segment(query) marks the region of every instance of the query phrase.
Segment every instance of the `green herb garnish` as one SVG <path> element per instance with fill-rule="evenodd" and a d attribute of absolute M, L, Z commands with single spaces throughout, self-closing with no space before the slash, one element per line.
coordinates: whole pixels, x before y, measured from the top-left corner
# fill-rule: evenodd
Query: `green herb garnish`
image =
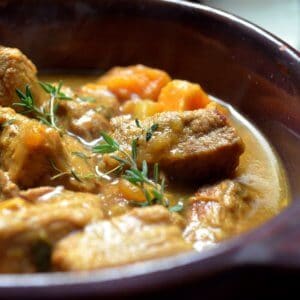
<path fill-rule="evenodd" d="M 138 128 L 142 128 L 140 124 L 140 121 L 137 119 L 135 119 L 135 123 Z"/>
<path fill-rule="evenodd" d="M 164 195 L 165 185 L 165 178 L 160 179 L 159 165 L 156 163 L 153 168 L 154 179 L 149 177 L 149 170 L 147 162 L 143 160 L 141 170 L 137 165 L 138 143 L 139 139 L 137 138 L 132 141 L 130 153 L 122 149 L 118 142 L 106 133 L 105 132 L 101 132 L 104 141 L 100 144 L 92 148 L 94 153 L 107 154 L 117 152 L 121 155 L 112 155 L 110 156 L 121 164 L 103 175 L 111 174 L 117 170 L 125 172 L 122 177 L 128 181 L 141 189 L 145 197 L 146 201 L 142 203 L 131 201 L 131 204 L 144 207 L 156 204 L 160 204 L 166 207 L 171 211 L 175 211 L 179 212 L 181 210 L 178 205 L 169 208 L 169 202 Z M 124 167 L 128 168 L 124 171 Z"/>
<path fill-rule="evenodd" d="M 64 176 L 68 176 L 72 177 L 79 182 L 82 182 L 81 176 L 80 176 L 76 173 L 74 169 L 72 169 L 65 171 L 60 170 L 55 164 L 53 160 L 49 160 L 52 167 L 52 168 L 58 173 L 50 178 L 51 180 L 55 180 L 59 178 Z"/>
<path fill-rule="evenodd" d="M 146 140 L 147 142 L 152 138 L 153 134 L 158 128 L 158 124 L 154 124 L 147 130 L 146 135 Z"/>
<path fill-rule="evenodd" d="M 25 92 L 23 93 L 20 89 L 16 89 L 16 93 L 20 101 L 21 102 L 13 103 L 14 106 L 18 106 L 23 108 L 22 114 L 33 114 L 34 117 L 43 123 L 49 126 L 53 127 L 61 132 L 61 128 L 58 127 L 56 123 L 57 121 L 56 114 L 58 107 L 58 100 L 69 100 L 73 99 L 64 94 L 61 90 L 63 84 L 60 81 L 57 86 L 47 83 L 43 82 L 39 82 L 40 85 L 46 93 L 50 95 L 50 98 L 48 102 L 48 108 L 39 108 L 36 104 L 30 89 L 29 85 L 25 85 Z"/>
<path fill-rule="evenodd" d="M 30 250 L 31 257 L 32 261 L 36 268 L 38 272 L 44 272 L 49 271 L 51 266 L 51 262 L 52 246 L 50 242 L 44 239 L 40 239 L 33 243 L 33 244 Z"/>
<path fill-rule="evenodd" d="M 115 152 L 120 149 L 120 145 L 112 138 L 104 132 L 101 132 L 101 134 L 105 142 L 106 143 L 102 143 L 94 147 L 93 148 L 93 152 L 103 154 L 107 153 L 111 153 Z"/>
<path fill-rule="evenodd" d="M 36 105 L 30 89 L 29 85 L 26 85 L 25 89 L 25 93 L 18 89 L 16 89 L 16 93 L 19 98 L 20 102 L 17 103 L 13 103 L 13 106 L 18 106 L 23 108 L 23 111 L 20 112 L 23 114 L 28 114 L 32 113 L 34 116 L 36 118 L 43 123 L 49 126 L 51 126 L 51 124 L 49 118 L 49 114 L 38 107 Z"/>
<path fill-rule="evenodd" d="M 79 96 L 78 99 L 83 102 L 88 102 L 92 103 L 96 102 L 96 99 L 92 97 L 88 96 Z"/>
<path fill-rule="evenodd" d="M 177 203 L 179 204 L 172 206 L 174 207 L 172 207 L 168 209 L 172 212 L 178 212 L 182 211 L 183 207 L 183 204 L 181 203 Z"/>
<path fill-rule="evenodd" d="M 8 126 L 13 124 L 13 123 L 17 120 L 13 118 L 11 119 L 10 119 L 2 123 L 1 126 L 2 129 Z"/>
<path fill-rule="evenodd" d="M 56 112 L 58 108 L 58 101 L 61 100 L 72 100 L 72 98 L 64 94 L 66 93 L 61 92 L 62 85 L 63 85 L 62 81 L 60 81 L 57 86 L 55 86 L 49 83 L 43 82 L 39 82 L 40 86 L 44 89 L 44 91 L 50 95 L 49 104 L 49 113 L 50 123 L 52 127 L 53 127 L 59 131 L 62 129 L 58 127 L 56 123 L 57 122 L 56 113 Z"/>
<path fill-rule="evenodd" d="M 86 155 L 86 154 L 82 152 L 75 151 L 71 153 L 71 154 L 83 159 L 83 160 L 87 160 L 91 158 L 91 157 Z"/>
<path fill-rule="evenodd" d="M 45 82 L 39 82 L 40 85 L 46 93 L 54 97 L 59 100 L 71 100 L 73 99 L 65 94 L 66 93 L 61 92 L 61 89 L 63 85 L 63 83 L 64 82 L 60 81 L 57 86 L 55 86 L 49 83 Z"/>
<path fill-rule="evenodd" d="M 155 123 L 152 125 L 151 125 L 149 129 L 146 129 L 142 127 L 140 121 L 137 119 L 135 119 L 135 123 L 137 127 L 142 129 L 142 133 L 146 132 L 145 133 L 145 139 L 147 143 L 152 137 L 154 132 L 157 131 L 158 127 L 159 127 L 157 123 Z"/>

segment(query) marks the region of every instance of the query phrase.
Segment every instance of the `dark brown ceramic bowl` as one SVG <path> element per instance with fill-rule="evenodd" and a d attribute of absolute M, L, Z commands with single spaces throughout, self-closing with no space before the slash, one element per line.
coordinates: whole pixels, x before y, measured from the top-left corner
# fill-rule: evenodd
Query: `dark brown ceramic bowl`
<path fill-rule="evenodd" d="M 21 275 L 0 275 L 0 297 L 20 298 L 75 297 L 124 295 L 134 291 L 146 291 L 173 286 L 191 280 L 196 280 L 199 284 L 209 278 L 213 281 L 217 274 L 243 266 L 280 266 L 290 269 L 300 269 L 300 79 L 300 58 L 298 52 L 265 31 L 232 15 L 204 6 L 175 1 L 141 0 L 98 0 L 40 0 L 0 1 L 0 44 L 18 47 L 28 55 L 42 71 L 89 72 L 114 66 L 140 63 L 164 69 L 175 77 L 198 82 L 211 94 L 232 104 L 252 121 L 268 138 L 281 158 L 289 179 L 293 202 L 288 209 L 256 230 L 224 243 L 212 250 L 201 253 L 192 253 L 108 270 L 82 273 L 64 273 Z"/>

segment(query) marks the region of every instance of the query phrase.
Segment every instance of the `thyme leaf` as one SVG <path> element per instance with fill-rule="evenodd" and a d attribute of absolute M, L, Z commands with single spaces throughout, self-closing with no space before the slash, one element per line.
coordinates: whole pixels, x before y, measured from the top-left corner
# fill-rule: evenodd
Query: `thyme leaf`
<path fill-rule="evenodd" d="M 82 96 L 78 97 L 79 100 L 83 102 L 88 102 L 92 103 L 96 102 L 96 99 L 92 97 L 88 96 Z"/>
<path fill-rule="evenodd" d="M 83 159 L 86 160 L 90 159 L 92 157 L 87 156 L 86 154 L 82 152 L 75 151 L 71 153 L 71 154 Z"/>
<path fill-rule="evenodd" d="M 17 120 L 13 118 L 11 119 L 10 119 L 2 123 L 1 126 L 2 129 L 8 126 L 13 124 L 13 123 Z"/>
<path fill-rule="evenodd" d="M 135 123 L 138 128 L 142 128 L 140 124 L 140 121 L 137 119 L 135 119 Z"/>
<path fill-rule="evenodd" d="M 39 83 L 43 90 L 48 94 L 55 97 L 56 99 L 63 100 L 71 100 L 73 99 L 65 94 L 66 93 L 61 92 L 61 89 L 63 85 L 63 83 L 64 82 L 60 81 L 57 86 L 51 84 L 46 82 L 43 82 L 39 81 Z"/>
<path fill-rule="evenodd" d="M 74 169 L 72 169 L 65 171 L 60 170 L 55 164 L 53 160 L 51 158 L 49 161 L 52 167 L 52 168 L 58 173 L 50 178 L 52 180 L 54 180 L 64 176 L 68 176 L 72 177 L 79 182 L 83 182 L 82 181 L 81 177 L 84 178 L 86 177 L 84 176 L 79 176 Z M 89 174 L 88 175 L 89 177 Z"/>
<path fill-rule="evenodd" d="M 137 156 L 137 147 L 138 139 L 133 139 L 131 145 L 131 156 L 134 162 L 135 160 L 136 162 Z"/>
<path fill-rule="evenodd" d="M 146 138 L 146 142 L 147 142 L 152 138 L 153 134 L 158 128 L 158 124 L 154 123 L 156 124 L 154 124 L 147 130 L 145 140 Z"/>
<path fill-rule="evenodd" d="M 25 85 L 25 92 L 23 92 L 19 89 L 16 89 L 16 93 L 19 98 L 19 102 L 13 103 L 13 106 L 18 106 L 24 109 L 20 112 L 25 115 L 32 113 L 38 120 L 45 124 L 49 126 L 51 126 L 50 122 L 49 121 L 49 114 L 46 113 L 37 106 L 32 95 L 29 85 Z"/>
<path fill-rule="evenodd" d="M 181 203 L 179 203 L 169 208 L 170 211 L 173 212 L 179 212 L 183 210 L 183 204 Z"/>

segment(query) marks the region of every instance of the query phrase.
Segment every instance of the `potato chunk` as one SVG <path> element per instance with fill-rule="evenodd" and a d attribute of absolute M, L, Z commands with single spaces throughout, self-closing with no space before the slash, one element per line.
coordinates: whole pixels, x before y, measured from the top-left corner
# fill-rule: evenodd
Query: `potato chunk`
<path fill-rule="evenodd" d="M 87 226 L 83 232 L 76 233 L 62 240 L 55 248 L 52 259 L 54 267 L 59 270 L 89 270 L 122 265 L 154 258 L 172 255 L 185 251 L 190 250 L 191 246 L 182 239 L 182 231 L 183 220 L 175 213 L 171 213 L 162 206 L 153 206 L 146 208 L 137 208 L 126 214 L 106 221 L 101 221 L 91 225 Z"/>
<path fill-rule="evenodd" d="M 127 114 L 129 114 L 134 118 L 141 120 L 147 117 L 153 116 L 155 114 L 163 111 L 164 107 L 160 103 L 150 100 L 146 100 L 134 99 L 136 100 L 131 100 L 127 101 L 122 105 L 121 110 L 122 108 L 122 113 Z"/>
<path fill-rule="evenodd" d="M 141 65 L 135 65 L 137 66 L 121 67 L 116 67 L 112 69 L 104 75 L 99 79 L 98 83 L 106 86 L 121 100 L 126 100 L 134 98 L 137 98 L 157 100 L 158 95 L 162 87 L 164 86 L 171 80 L 169 76 L 166 72 L 156 69 L 151 68 Z"/>

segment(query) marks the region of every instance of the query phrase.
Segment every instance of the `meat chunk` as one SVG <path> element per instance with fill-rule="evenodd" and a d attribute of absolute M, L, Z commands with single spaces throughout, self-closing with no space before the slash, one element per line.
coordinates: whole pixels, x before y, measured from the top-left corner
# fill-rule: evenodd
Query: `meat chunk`
<path fill-rule="evenodd" d="M 10 180 L 18 185 L 21 189 L 45 185 L 56 185 L 61 184 L 73 190 L 90 191 L 99 191 L 100 183 L 94 178 L 90 176 L 94 171 L 94 167 L 92 158 L 88 160 L 73 154 L 80 153 L 86 157 L 91 154 L 76 140 L 66 135 L 62 137 L 55 129 L 46 126 L 34 120 L 15 113 L 11 108 L 0 108 L 0 124 L 2 124 L 2 129 L 0 132 L 0 166 L 8 175 Z M 84 179 L 89 175 L 91 178 Z"/>
<path fill-rule="evenodd" d="M 117 115 L 119 111 L 119 103 L 115 96 L 104 86 L 93 84 L 86 84 L 77 91 L 65 92 L 73 98 L 73 101 L 60 101 L 60 107 L 58 112 L 60 121 L 63 127 L 69 131 L 89 142 L 100 137 L 100 131 L 110 131 L 110 124 L 109 122 L 110 118 Z"/>
<path fill-rule="evenodd" d="M 8 172 L 10 179 L 22 188 L 32 187 L 38 185 L 47 181 L 46 177 L 52 174 L 50 160 L 55 161 L 57 165 L 62 165 L 63 161 L 57 162 L 56 158 L 63 160 L 65 155 L 59 134 L 53 128 L 48 128 L 35 120 L 29 119 L 21 115 L 17 114 L 10 108 L 1 108 L 0 123 L 3 125 L 0 137 L 0 145 L 1 153 L 0 160 L 2 169 Z"/>
<path fill-rule="evenodd" d="M 191 246 L 182 239 L 182 219 L 175 213 L 171 214 L 164 207 L 158 206 L 153 207 L 133 209 L 130 213 L 104 221 L 100 221 L 85 228 L 84 232 L 76 233 L 62 240 L 57 245 L 54 250 L 52 260 L 54 267 L 59 270 L 89 270 L 122 265 L 154 258 L 166 256 L 190 250 Z"/>
<path fill-rule="evenodd" d="M 11 198 L 17 196 L 19 192 L 19 189 L 17 185 L 11 181 L 7 172 L 2 172 L 4 171 L 0 170 L 0 202 L 2 199 Z"/>
<path fill-rule="evenodd" d="M 165 112 L 157 114 L 140 121 L 140 126 L 136 126 L 136 122 L 125 116 L 112 119 L 112 124 L 114 129 L 113 136 L 120 144 L 125 149 L 130 150 L 130 146 L 133 140 L 138 138 L 138 162 L 140 165 L 144 159 L 150 164 L 159 163 L 161 168 L 172 178 L 183 180 L 197 182 L 209 178 L 217 178 L 231 174 L 235 170 L 239 163 L 239 156 L 244 152 L 244 146 L 241 138 L 237 135 L 236 131 L 228 122 L 225 116 L 221 114 L 216 110 L 204 109 L 182 112 Z M 155 124 L 156 129 L 152 134 L 152 138 L 147 141 L 144 134 Z"/>
<path fill-rule="evenodd" d="M 56 242 L 71 232 L 80 229 L 89 223 L 103 218 L 103 214 L 98 196 L 92 194 L 71 192 L 59 188 L 46 188 L 43 195 L 40 190 L 36 193 L 32 191 L 20 197 L 9 199 L 0 203 L 0 273 L 14 273 L 44 271 L 50 267 L 50 260 L 51 250 Z M 26 199 L 30 196 L 30 201 Z"/>
<path fill-rule="evenodd" d="M 120 67 L 116 67 L 112 69 L 101 77 L 98 81 L 99 84 L 107 86 L 109 90 L 113 92 L 117 96 L 119 100 L 126 100 L 134 98 L 138 98 L 147 99 L 157 100 L 159 94 L 161 89 L 171 80 L 168 74 L 161 70 L 151 68 L 141 65 L 134 65 L 136 66 Z"/>
<path fill-rule="evenodd" d="M 30 87 L 36 103 L 39 105 L 43 102 L 43 93 L 41 88 L 38 83 L 36 75 L 37 71 L 35 65 L 21 52 L 15 48 L 9 48 L 0 46 L 0 106 L 11 106 L 15 102 L 19 102 L 18 98 L 16 94 L 16 89 L 19 89 L 23 91 L 26 85 L 29 85 Z"/>
<path fill-rule="evenodd" d="M 99 132 L 102 130 L 108 131 L 110 127 L 109 122 L 109 116 L 115 115 L 119 105 L 116 98 L 105 86 L 97 84 L 88 84 L 80 89 L 77 94 L 70 90 L 66 93 L 72 96 L 73 101 L 60 101 L 60 121 L 64 126 L 64 128 L 69 130 L 75 134 L 80 136 L 86 140 L 89 141 L 99 137 Z M 18 111 L 23 110 L 18 106 L 13 106 L 14 103 L 19 103 L 19 99 L 16 93 L 16 88 L 24 92 L 27 84 L 29 86 L 36 106 L 48 108 L 49 95 L 42 89 L 38 81 L 37 74 L 37 70 L 34 64 L 21 52 L 15 48 L 9 48 L 0 46 L 0 106 L 6 106 L 13 107 Z"/>
<path fill-rule="evenodd" d="M 241 229 L 238 224 L 246 215 L 250 210 L 252 196 L 250 191 L 244 186 L 236 181 L 226 180 L 212 186 L 203 187 L 192 197 L 189 200 L 187 211 L 187 216 L 188 224 L 183 235 L 188 242 L 193 242 L 196 249 L 200 250 L 204 247 L 233 235 Z"/>

